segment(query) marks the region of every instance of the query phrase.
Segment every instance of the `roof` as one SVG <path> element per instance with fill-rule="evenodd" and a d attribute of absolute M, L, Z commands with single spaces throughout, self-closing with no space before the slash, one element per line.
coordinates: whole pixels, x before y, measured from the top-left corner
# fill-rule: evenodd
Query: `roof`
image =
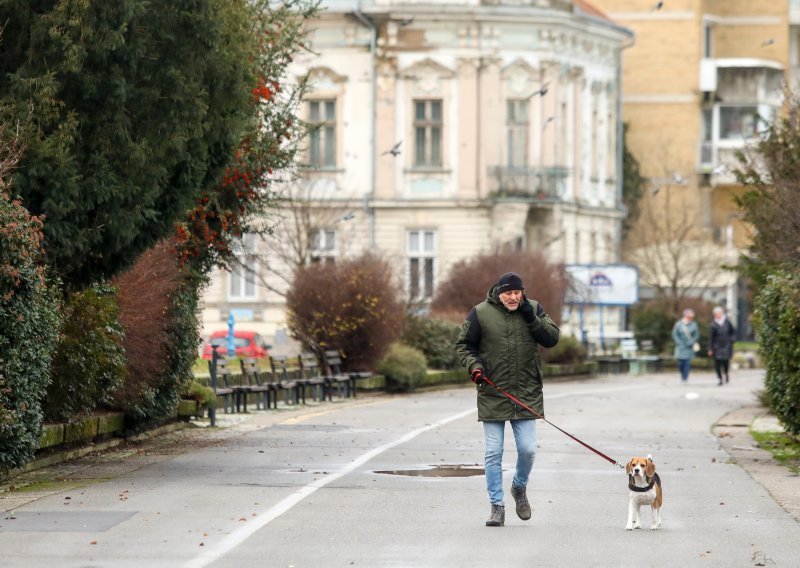
<path fill-rule="evenodd" d="M 586 0 L 573 0 L 574 5 L 582 12 L 588 15 L 611 22 L 614 22 L 606 14 L 592 4 Z"/>

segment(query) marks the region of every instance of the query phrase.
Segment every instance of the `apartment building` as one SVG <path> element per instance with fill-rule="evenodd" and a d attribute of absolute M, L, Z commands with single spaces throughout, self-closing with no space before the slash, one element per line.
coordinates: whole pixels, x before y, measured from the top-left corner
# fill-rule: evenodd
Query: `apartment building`
<path fill-rule="evenodd" d="M 743 191 L 732 173 L 739 163 L 736 154 L 752 147 L 764 122 L 779 114 L 786 82 L 798 64 L 798 35 L 794 26 L 790 36 L 790 8 L 795 21 L 800 21 L 800 2 L 779 0 L 599 0 L 595 3 L 616 22 L 635 31 L 637 44 L 625 52 L 623 60 L 623 121 L 629 124 L 628 143 L 650 183 L 642 211 L 658 211 L 656 217 L 673 223 L 672 231 L 661 229 L 662 240 L 682 238 L 682 243 L 672 242 L 673 250 L 683 250 L 684 274 L 679 284 L 727 307 L 738 320 L 740 330 L 747 330 L 748 306 L 743 282 L 720 266 L 735 263 L 739 253 L 748 243 L 748 232 L 739 219 L 733 199 Z M 647 263 L 658 257 L 655 244 L 647 242 L 647 234 L 653 235 L 654 215 L 643 215 L 627 243 L 625 257 L 640 265 L 643 280 L 661 280 L 662 285 L 676 273 L 665 270 L 647 272 Z M 676 227 L 692 226 L 678 238 Z"/>
<path fill-rule="evenodd" d="M 295 60 L 295 77 L 309 76 L 309 88 L 301 113 L 314 127 L 300 161 L 300 179 L 289 191 L 303 199 L 304 211 L 284 211 L 284 223 L 275 226 L 279 252 L 295 248 L 288 243 L 303 241 L 307 244 L 294 261 L 332 261 L 370 249 L 392 258 L 409 300 L 428 302 L 454 263 L 482 252 L 504 249 L 545 251 L 552 260 L 573 264 L 612 264 L 620 262 L 621 222 L 626 213 L 620 199 L 620 52 L 634 40 L 631 33 L 582 0 L 374 0 L 370 1 L 328 0 L 312 27 L 311 44 L 315 53 Z M 217 274 L 205 298 L 205 332 L 224 327 L 230 314 L 280 344 L 285 338 L 282 291 L 289 284 L 291 264 L 270 244 L 251 242 L 241 255 L 251 270 Z M 622 307 L 613 307 L 585 314 L 585 326 L 604 329 L 610 335 L 624 327 Z M 566 329 L 577 326 L 576 314 L 566 312 Z M 266 250 L 269 257 L 266 267 L 255 262 Z"/>

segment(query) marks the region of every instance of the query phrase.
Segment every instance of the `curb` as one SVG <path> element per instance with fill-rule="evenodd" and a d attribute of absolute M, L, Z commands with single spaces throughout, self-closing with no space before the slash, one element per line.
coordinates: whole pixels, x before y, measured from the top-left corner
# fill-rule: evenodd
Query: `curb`
<path fill-rule="evenodd" d="M 760 448 L 750 434 L 750 428 L 755 421 L 768 413 L 768 409 L 761 406 L 746 406 L 724 415 L 710 428 L 721 447 L 730 457 L 731 463 L 738 465 L 753 479 L 765 488 L 777 503 L 800 523 L 800 477 L 791 473 L 789 469 L 778 462 L 769 451 Z"/>

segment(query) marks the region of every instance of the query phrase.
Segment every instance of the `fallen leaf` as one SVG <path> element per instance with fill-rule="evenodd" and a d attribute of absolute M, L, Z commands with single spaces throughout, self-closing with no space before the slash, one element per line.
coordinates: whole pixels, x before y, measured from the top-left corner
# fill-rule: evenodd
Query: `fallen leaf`
<path fill-rule="evenodd" d="M 94 540 L 90 542 L 90 545 L 97 545 L 97 541 L 95 540 Z"/>

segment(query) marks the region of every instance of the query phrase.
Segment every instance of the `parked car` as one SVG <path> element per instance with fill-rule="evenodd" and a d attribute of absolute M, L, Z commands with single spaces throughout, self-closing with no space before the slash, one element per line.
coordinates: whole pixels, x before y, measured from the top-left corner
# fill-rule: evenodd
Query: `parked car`
<path fill-rule="evenodd" d="M 261 335 L 254 331 L 234 329 L 234 338 L 235 356 L 242 358 L 265 358 L 269 356 L 269 351 L 270 345 L 266 344 Z M 221 357 L 228 357 L 228 330 L 219 330 L 211 334 L 203 349 L 202 358 L 210 360 L 212 357 L 212 345 L 218 345 L 217 354 Z"/>

